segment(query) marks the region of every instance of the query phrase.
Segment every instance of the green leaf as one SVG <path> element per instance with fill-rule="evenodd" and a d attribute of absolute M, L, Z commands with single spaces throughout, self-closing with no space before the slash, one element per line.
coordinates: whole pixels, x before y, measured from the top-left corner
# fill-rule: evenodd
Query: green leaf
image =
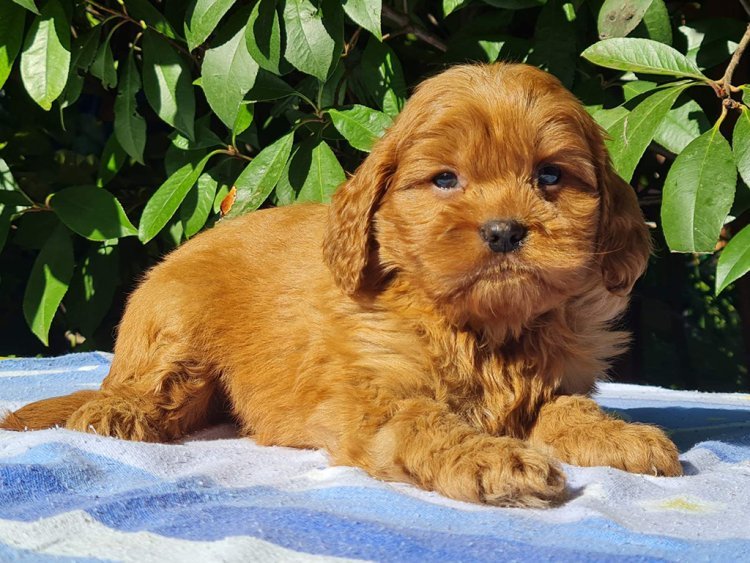
<path fill-rule="evenodd" d="M 192 139 L 194 134 L 195 100 L 190 71 L 187 64 L 168 42 L 150 30 L 145 30 L 143 38 L 143 85 L 147 100 L 158 116 L 164 121 Z"/>
<path fill-rule="evenodd" d="M 131 50 L 123 67 L 121 80 L 114 106 L 114 133 L 120 146 L 135 160 L 140 163 L 144 163 L 144 153 L 146 141 L 146 123 L 144 118 L 138 113 L 136 96 L 141 87 L 141 82 L 135 62 L 133 53 Z"/>
<path fill-rule="evenodd" d="M 258 153 L 234 182 L 237 189 L 236 198 L 233 205 L 227 214 L 227 218 L 237 216 L 257 209 L 266 199 L 278 181 L 291 152 L 293 140 L 293 133 L 288 133 Z"/>
<path fill-rule="evenodd" d="M 599 11 L 597 25 L 600 39 L 605 39 L 617 37 L 624 37 L 634 30 L 643 19 L 647 11 L 655 0 L 605 0 Z"/>
<path fill-rule="evenodd" d="M 745 22 L 734 18 L 710 18 L 691 21 L 689 25 L 679 26 L 678 31 L 684 36 L 686 44 L 686 58 L 693 62 L 697 67 L 702 69 L 711 68 L 729 59 L 737 48 L 740 40 L 747 26 Z"/>
<path fill-rule="evenodd" d="M 309 155 L 309 150 L 307 156 L 307 162 L 301 166 L 297 156 L 300 151 L 300 146 L 293 147 L 291 155 L 287 162 L 274 190 L 273 197 L 273 201 L 274 205 L 279 206 L 289 205 L 294 203 L 299 190 L 304 182 L 310 164 Z M 297 178 L 296 189 L 293 183 L 295 173 L 303 173 L 304 175 Z M 304 144 L 310 144 L 309 141 Z"/>
<path fill-rule="evenodd" d="M 598 42 L 586 49 L 581 55 L 592 63 L 609 68 L 628 71 L 660 75 L 687 77 L 705 81 L 708 80 L 692 62 L 673 48 L 649 39 L 635 38 L 614 38 Z"/>
<path fill-rule="evenodd" d="M 217 152 L 212 152 L 204 157 L 197 164 L 187 163 L 171 175 L 157 190 L 148 201 L 141 216 L 138 234 L 140 240 L 145 243 L 151 240 L 160 232 L 175 213 L 191 188 L 196 182 L 207 162 Z"/>
<path fill-rule="evenodd" d="M 202 85 L 207 101 L 216 114 L 228 128 L 232 131 L 238 115 L 241 102 L 254 83 L 258 72 L 259 66 L 247 51 L 244 37 L 245 33 L 243 28 L 224 44 L 206 51 L 201 71 L 202 75 Z"/>
<path fill-rule="evenodd" d="M 723 250 L 722 250 L 718 260 L 716 271 L 716 294 L 721 293 L 727 286 L 747 273 L 750 269 L 750 225 L 744 227 L 741 231 L 735 234 Z"/>
<path fill-rule="evenodd" d="M 83 71 L 87 71 L 93 62 L 98 50 L 99 42 L 101 31 L 101 26 L 97 25 L 88 31 L 83 33 L 73 40 L 72 56 L 71 61 L 71 68 L 79 69 Z"/>
<path fill-rule="evenodd" d="M 281 28 L 281 19 L 279 13 L 278 2 L 274 0 L 261 0 L 254 5 L 245 30 L 246 45 L 249 52 L 260 67 L 276 75 L 284 74 L 291 70 L 291 66 L 282 57 L 286 47 L 284 35 Z"/>
<path fill-rule="evenodd" d="M 74 263 L 73 248 L 68 231 L 63 225 L 59 223 L 41 249 L 32 267 L 26 287 L 23 299 L 23 310 L 26 321 L 32 331 L 44 345 L 48 346 L 48 336 L 50 327 L 55 314 L 67 290 L 73 271 Z"/>
<path fill-rule="evenodd" d="M 444 0 L 442 5 L 443 9 L 443 16 L 446 17 L 452 13 L 464 7 L 469 4 L 471 0 Z"/>
<path fill-rule="evenodd" d="M 0 5 L 0 88 L 2 88 L 10 73 L 12 66 L 21 46 L 23 35 L 26 12 L 17 5 L 9 2 L 2 2 Z"/>
<path fill-rule="evenodd" d="M 297 69 L 313 76 L 324 82 L 338 62 L 343 40 L 343 24 L 340 14 L 340 7 L 331 0 L 322 0 L 318 7 L 309 0 L 286 0 L 283 13 L 286 35 L 285 58 Z"/>
<path fill-rule="evenodd" d="M 392 125 L 392 120 L 388 115 L 361 105 L 354 105 L 351 109 L 343 110 L 330 109 L 328 112 L 335 127 L 349 143 L 352 147 L 368 153 L 376 140 L 382 137 L 388 127 Z"/>
<path fill-rule="evenodd" d="M 219 146 L 225 146 L 225 144 L 210 128 L 211 114 L 207 114 L 196 121 L 196 126 L 195 135 L 193 141 L 187 138 L 174 131 L 168 136 L 174 146 L 181 150 L 192 151 Z"/>
<path fill-rule="evenodd" d="M 609 130 L 611 138 L 607 142 L 614 166 L 620 176 L 627 181 L 631 179 L 638 162 L 653 138 L 660 124 L 678 97 L 690 84 L 660 90 L 653 93 L 621 120 L 615 123 Z"/>
<path fill-rule="evenodd" d="M 269 72 L 261 68 L 258 72 L 255 83 L 246 96 L 249 100 L 256 101 L 263 101 L 274 100 L 294 95 L 298 95 L 298 92 L 283 80 Z"/>
<path fill-rule="evenodd" d="M 22 80 L 25 88 L 33 100 L 45 110 L 51 109 L 52 102 L 60 96 L 67 82 L 71 57 L 70 46 L 70 30 L 66 15 L 58 0 L 48 0 L 39 16 L 35 18 L 29 30 L 22 50 L 20 67 Z"/>
<path fill-rule="evenodd" d="M 183 225 L 185 238 L 189 238 L 196 234 L 205 224 L 212 210 L 214 200 L 219 184 L 219 175 L 217 171 L 221 165 L 220 165 L 200 175 L 195 186 L 189 191 L 180 208 L 180 215 Z"/>
<path fill-rule="evenodd" d="M 553 74 L 568 88 L 572 87 L 579 50 L 576 40 L 578 34 L 575 22 L 568 21 L 563 6 L 565 0 L 551 0 L 541 11 L 536 26 L 533 43 L 533 52 L 529 55 L 528 62 Z"/>
<path fill-rule="evenodd" d="M 669 111 L 660 124 L 654 136 L 654 141 L 675 154 L 679 154 L 692 141 L 710 128 L 710 123 L 703 110 L 699 104 L 693 100 L 689 99 L 673 108 Z"/>
<path fill-rule="evenodd" d="M 13 207 L 9 205 L 0 204 L 0 253 L 3 250 L 11 224 L 11 220 L 14 214 Z"/>
<path fill-rule="evenodd" d="M 378 42 L 375 38 L 370 38 L 366 46 L 359 65 L 354 68 L 351 75 L 351 85 L 357 97 L 368 105 L 381 108 L 388 116 L 395 117 L 400 112 L 406 98 L 406 84 L 402 67 L 394 51 L 387 44 Z"/>
<path fill-rule="evenodd" d="M 233 135 L 239 135 L 249 128 L 252 123 L 254 116 L 254 108 L 252 104 L 245 103 L 241 103 L 239 109 L 238 113 L 232 128 Z"/>
<path fill-rule="evenodd" d="M 23 195 L 19 192 L 0 190 L 0 204 L 12 207 L 28 207 L 32 205 L 25 199 Z"/>
<path fill-rule="evenodd" d="M 731 207 L 734 196 L 737 173 L 730 146 L 716 127 L 714 127 L 690 143 L 673 163 L 664 184 L 661 215 L 665 237 L 670 249 L 677 252 L 712 252 Z"/>
<path fill-rule="evenodd" d="M 119 266 L 119 248 L 110 241 L 94 245 L 90 248 L 85 257 L 73 274 L 65 300 L 67 321 L 85 336 L 91 338 L 112 305 L 116 287 L 120 281 Z"/>
<path fill-rule="evenodd" d="M 344 0 L 342 6 L 346 14 L 357 24 L 368 31 L 379 40 L 382 41 L 381 24 L 381 12 L 382 0 Z"/>
<path fill-rule="evenodd" d="M 77 186 L 68 188 L 54 194 L 50 199 L 50 205 L 63 223 L 75 232 L 88 239 L 98 241 L 136 235 L 137 231 L 126 215 L 120 203 L 112 194 L 105 190 L 91 186 Z"/>
<path fill-rule="evenodd" d="M 750 185 L 750 111 L 747 107 L 743 107 L 734 129 L 732 143 L 732 148 L 737 168 L 742 179 L 747 185 Z"/>
<path fill-rule="evenodd" d="M 112 51 L 110 47 L 110 40 L 112 35 L 111 32 L 100 46 L 92 63 L 89 70 L 92 75 L 100 79 L 103 87 L 109 89 L 114 88 L 117 84 L 117 71 Z"/>
<path fill-rule="evenodd" d="M 19 191 L 19 188 L 11 172 L 9 167 L 4 159 L 0 157 L 0 191 Z"/>
<path fill-rule="evenodd" d="M 25 8 L 35 14 L 39 15 L 40 13 L 37 8 L 33 0 L 13 0 L 16 4 Z"/>
<path fill-rule="evenodd" d="M 537 7 L 546 4 L 547 0 L 484 0 L 485 3 L 495 7 L 514 10 Z"/>
<path fill-rule="evenodd" d="M 185 36 L 187 40 L 189 50 L 191 51 L 206 41 L 209 36 L 214 30 L 220 21 L 233 5 L 236 0 L 193 0 L 190 5 L 186 14 L 185 29 Z"/>
<path fill-rule="evenodd" d="M 647 37 L 655 41 L 669 45 L 672 45 L 672 26 L 668 10 L 663 0 L 652 0 L 650 5 L 643 17 L 640 28 L 645 28 Z"/>
<path fill-rule="evenodd" d="M 321 140 L 312 149 L 310 156 L 310 168 L 304 183 L 299 191 L 297 199 L 298 202 L 329 202 L 336 189 L 345 181 L 346 177 L 344 172 L 335 155 L 326 142 Z"/>
<path fill-rule="evenodd" d="M 108 183 L 111 179 L 115 177 L 127 158 L 127 154 L 117 141 L 116 136 L 112 134 L 105 145 L 101 156 L 100 161 L 97 183 L 97 187 L 102 187 Z"/>
<path fill-rule="evenodd" d="M 179 37 L 173 28 L 159 9 L 153 6 L 149 0 L 124 0 L 126 4 L 130 16 L 137 20 L 142 20 L 159 33 L 171 39 L 178 39 Z"/>
<path fill-rule="evenodd" d="M 593 113 L 592 118 L 602 127 L 609 132 L 610 132 L 615 125 L 626 117 L 630 113 L 624 106 L 619 106 L 609 109 L 601 109 Z"/>

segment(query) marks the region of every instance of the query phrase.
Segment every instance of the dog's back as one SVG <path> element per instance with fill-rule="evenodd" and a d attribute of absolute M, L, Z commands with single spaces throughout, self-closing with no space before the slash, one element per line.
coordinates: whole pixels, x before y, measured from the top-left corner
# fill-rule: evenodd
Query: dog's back
<path fill-rule="evenodd" d="M 233 404 L 256 404 L 260 395 L 277 404 L 290 394 L 289 371 L 305 350 L 311 327 L 319 326 L 317 304 L 325 301 L 325 293 L 338 292 L 320 254 L 328 206 L 318 205 L 299 205 L 261 211 L 219 224 L 173 252 L 169 258 L 152 269 L 131 297 L 118 332 L 113 365 L 100 391 L 85 391 L 35 402 L 7 415 L 0 423 L 0 428 L 16 430 L 49 428 L 58 425 L 84 431 L 99 430 L 124 438 L 151 441 L 175 439 L 210 422 L 225 405 L 225 394 L 233 395 Z M 233 379 L 233 385 L 226 389 L 221 375 L 236 368 L 251 373 L 253 377 Z M 117 390 L 127 387 L 129 393 L 120 395 Z"/>

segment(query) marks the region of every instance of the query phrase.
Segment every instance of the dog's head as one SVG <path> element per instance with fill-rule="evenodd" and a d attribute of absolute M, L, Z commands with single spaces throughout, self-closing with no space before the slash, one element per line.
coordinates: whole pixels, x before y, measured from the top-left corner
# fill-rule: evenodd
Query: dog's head
<path fill-rule="evenodd" d="M 456 66 L 422 83 L 393 125 L 352 177 L 333 197 L 324 249 L 325 258 L 340 288 L 351 295 L 361 289 L 367 271 L 395 272 L 419 288 L 458 322 L 488 322 L 495 318 L 514 316 L 522 323 L 596 283 L 619 295 L 626 295 L 644 270 L 649 251 L 649 237 L 633 191 L 613 170 L 604 146 L 601 130 L 572 95 L 552 75 L 525 65 Z"/>

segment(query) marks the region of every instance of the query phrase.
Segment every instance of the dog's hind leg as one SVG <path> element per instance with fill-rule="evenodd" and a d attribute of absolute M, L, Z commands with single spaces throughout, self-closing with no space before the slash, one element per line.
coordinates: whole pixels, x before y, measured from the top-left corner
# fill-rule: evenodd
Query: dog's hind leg
<path fill-rule="evenodd" d="M 142 289 L 133 294 L 119 329 L 112 366 L 98 393 L 69 416 L 65 425 L 69 429 L 140 441 L 171 441 L 208 425 L 223 405 L 223 396 L 219 384 L 219 372 L 206 352 L 206 343 L 200 333 L 200 325 L 190 321 L 194 316 L 185 303 L 173 302 L 179 299 L 180 292 L 162 293 L 147 292 Z"/>
<path fill-rule="evenodd" d="M 65 425 L 69 429 L 106 435 L 131 440 L 156 442 L 175 440 L 212 422 L 221 409 L 222 402 L 216 377 L 198 364 L 183 362 L 172 362 L 157 366 L 149 372 L 146 381 L 140 380 L 127 383 L 107 383 L 94 397 L 72 413 Z M 143 385 L 147 381 L 153 385 Z"/>

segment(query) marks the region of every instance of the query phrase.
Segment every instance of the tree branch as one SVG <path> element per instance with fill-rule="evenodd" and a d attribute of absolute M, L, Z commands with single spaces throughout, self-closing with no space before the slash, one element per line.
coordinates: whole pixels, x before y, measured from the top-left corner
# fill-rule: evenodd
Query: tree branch
<path fill-rule="evenodd" d="M 402 28 L 405 32 L 414 34 L 417 38 L 442 52 L 447 52 L 447 45 L 439 38 L 425 30 L 414 25 L 406 14 L 398 12 L 388 6 L 383 5 L 382 9 L 383 17 L 390 22 Z"/>
<path fill-rule="evenodd" d="M 745 32 L 738 46 L 731 59 L 723 76 L 719 81 L 720 86 L 721 85 L 726 97 L 735 89 L 732 85 L 731 82 L 733 74 L 750 40 L 750 24 L 748 24 Z"/>

